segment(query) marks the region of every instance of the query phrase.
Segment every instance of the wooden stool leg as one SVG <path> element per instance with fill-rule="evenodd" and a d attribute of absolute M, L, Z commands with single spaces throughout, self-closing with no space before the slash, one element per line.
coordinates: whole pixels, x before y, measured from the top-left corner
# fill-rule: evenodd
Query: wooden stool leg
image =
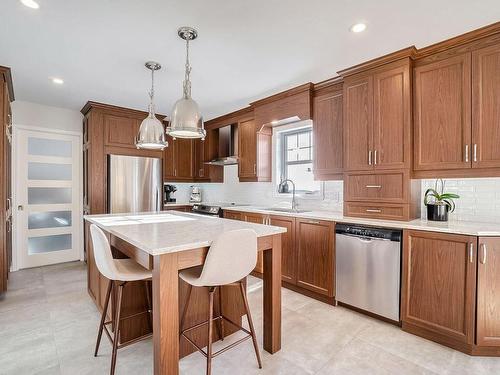
<path fill-rule="evenodd" d="M 147 316 L 148 320 L 148 324 L 151 331 L 152 333 L 152 311 L 151 298 L 149 292 L 149 280 L 144 280 L 144 284 L 146 296 L 148 313 Z"/>
<path fill-rule="evenodd" d="M 183 329 L 184 325 L 185 318 L 187 313 L 191 295 L 192 291 L 192 285 L 189 284 L 188 287 L 187 297 L 186 302 L 184 306 L 183 312 L 181 316 L 179 327 L 179 334 L 181 334 Z"/>
<path fill-rule="evenodd" d="M 123 283 L 119 285 L 117 296 L 117 300 L 116 313 L 114 323 L 114 332 L 113 345 L 111 362 L 111 366 L 110 375 L 114 375 L 116 364 L 116 359 L 119 339 L 120 323 L 121 307 L 123 291 L 124 285 L 127 283 Z"/>
<path fill-rule="evenodd" d="M 208 333 L 207 356 L 207 366 L 206 373 L 207 375 L 211 375 L 212 348 L 213 332 L 213 317 L 214 297 L 214 293 L 216 289 L 217 288 L 211 287 L 209 289 L 209 312 L 208 329 Z"/>
<path fill-rule="evenodd" d="M 257 358 L 258 364 L 260 369 L 262 368 L 262 364 L 259 350 L 255 331 L 248 303 L 245 287 L 243 282 L 241 280 L 240 285 L 240 289 L 244 303 L 248 322 L 251 334 L 256 356 Z"/>
<path fill-rule="evenodd" d="M 101 318 L 96 345 L 95 349 L 94 356 L 97 357 L 98 351 L 100 344 L 101 340 L 107 313 L 110 297 L 113 285 L 113 281 L 110 280 L 108 283 L 105 301 Z"/>
<path fill-rule="evenodd" d="M 223 317 L 222 302 L 222 297 L 223 287 L 221 286 L 220 285 L 219 289 L 218 308 L 220 320 L 219 318 L 219 326 L 218 324 L 219 331 L 219 335 L 222 341 L 224 340 L 224 321 L 222 317 Z"/>

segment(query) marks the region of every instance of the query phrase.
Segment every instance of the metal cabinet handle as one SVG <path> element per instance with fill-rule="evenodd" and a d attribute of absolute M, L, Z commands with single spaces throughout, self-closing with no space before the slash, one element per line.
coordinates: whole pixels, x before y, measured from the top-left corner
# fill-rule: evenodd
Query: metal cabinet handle
<path fill-rule="evenodd" d="M 374 165 L 377 165 L 377 150 L 375 150 L 374 153 Z"/>
<path fill-rule="evenodd" d="M 487 256 L 487 249 L 486 244 L 483 243 L 482 246 L 482 253 L 481 264 L 486 264 Z"/>
<path fill-rule="evenodd" d="M 368 212 L 373 213 L 380 213 L 383 211 L 380 209 L 367 209 L 364 211 Z"/>
<path fill-rule="evenodd" d="M 313 224 L 320 224 L 320 221 L 314 220 L 307 220 L 306 223 Z"/>
<path fill-rule="evenodd" d="M 379 189 L 383 186 L 379 185 L 367 185 L 364 187 L 369 188 L 374 188 Z"/>
<path fill-rule="evenodd" d="M 473 263 L 474 257 L 474 248 L 473 243 L 470 243 L 469 246 L 469 259 L 470 263 Z"/>
<path fill-rule="evenodd" d="M 476 162 L 477 162 L 477 144 L 474 144 L 473 147 L 473 161 Z"/>
<path fill-rule="evenodd" d="M 368 164 L 371 165 L 372 165 L 372 150 L 369 150 L 368 157 Z"/>
<path fill-rule="evenodd" d="M 256 174 L 256 164 L 254 164 L 253 173 Z"/>
<path fill-rule="evenodd" d="M 178 170 L 174 169 L 174 176 L 177 176 L 177 171 Z"/>
<path fill-rule="evenodd" d="M 469 162 L 469 146 L 467 143 L 465 146 L 465 162 Z"/>
<path fill-rule="evenodd" d="M 203 168 L 200 168 L 199 171 L 199 177 L 203 177 L 204 176 L 204 172 Z"/>

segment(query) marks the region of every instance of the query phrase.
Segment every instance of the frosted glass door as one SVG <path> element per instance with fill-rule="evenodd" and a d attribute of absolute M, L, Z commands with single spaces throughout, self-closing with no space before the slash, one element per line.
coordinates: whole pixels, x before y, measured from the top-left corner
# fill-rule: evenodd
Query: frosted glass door
<path fill-rule="evenodd" d="M 80 202 L 80 139 L 76 136 L 26 130 L 20 129 L 18 133 L 16 146 L 18 151 L 16 176 L 17 204 L 17 238 L 20 252 L 19 261 L 19 268 L 24 268 L 76 260 L 80 258 L 80 235 L 81 231 Z"/>

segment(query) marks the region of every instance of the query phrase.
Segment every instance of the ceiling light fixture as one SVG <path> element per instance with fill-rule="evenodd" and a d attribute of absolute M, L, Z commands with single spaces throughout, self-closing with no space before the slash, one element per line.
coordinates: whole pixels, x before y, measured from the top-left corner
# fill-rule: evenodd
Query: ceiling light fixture
<path fill-rule="evenodd" d="M 162 150 L 169 145 L 168 144 L 165 139 L 164 126 L 155 115 L 154 98 L 154 71 L 161 69 L 161 65 L 157 62 L 149 61 L 145 63 L 147 69 L 151 70 L 151 89 L 149 93 L 150 101 L 148 109 L 148 117 L 142 121 L 136 140 L 136 147 L 139 149 Z"/>
<path fill-rule="evenodd" d="M 352 26 L 351 25 L 350 31 L 355 33 L 359 33 L 364 31 L 366 28 L 367 27 L 365 23 L 357 23 Z"/>
<path fill-rule="evenodd" d="M 166 130 L 166 134 L 174 138 L 185 138 L 189 139 L 200 138 L 204 140 L 206 133 L 204 127 L 203 118 L 200 112 L 198 104 L 191 98 L 191 87 L 190 76 L 191 68 L 189 60 L 189 42 L 197 38 L 198 35 L 196 30 L 190 27 L 181 27 L 178 31 L 179 37 L 186 41 L 186 51 L 185 78 L 183 84 L 183 97 L 176 102 L 172 110 L 170 123 Z"/>
<path fill-rule="evenodd" d="M 38 9 L 40 7 L 38 3 L 36 1 L 32 0 L 21 0 L 21 3 L 27 7 L 34 9 Z"/>
<path fill-rule="evenodd" d="M 51 78 L 51 79 L 54 84 L 60 85 L 64 84 L 64 80 L 60 78 L 54 77 Z"/>

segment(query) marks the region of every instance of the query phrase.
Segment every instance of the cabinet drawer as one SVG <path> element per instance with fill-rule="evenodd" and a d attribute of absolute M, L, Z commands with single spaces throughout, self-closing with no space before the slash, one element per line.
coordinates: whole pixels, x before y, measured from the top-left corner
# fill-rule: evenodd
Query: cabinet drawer
<path fill-rule="evenodd" d="M 348 174 L 345 179 L 346 189 L 346 201 L 371 201 L 394 203 L 407 203 L 408 177 L 404 172 L 394 172 L 396 173 L 372 174 Z"/>
<path fill-rule="evenodd" d="M 235 220 L 242 220 L 242 214 L 239 212 L 228 211 L 224 211 L 223 215 L 224 217 L 225 218 Z"/>
<path fill-rule="evenodd" d="M 362 203 L 346 202 L 344 206 L 344 215 L 349 216 L 378 219 L 399 220 L 410 220 L 409 209 L 409 204 L 391 204 L 383 203 L 385 204 L 371 203 Z"/>

